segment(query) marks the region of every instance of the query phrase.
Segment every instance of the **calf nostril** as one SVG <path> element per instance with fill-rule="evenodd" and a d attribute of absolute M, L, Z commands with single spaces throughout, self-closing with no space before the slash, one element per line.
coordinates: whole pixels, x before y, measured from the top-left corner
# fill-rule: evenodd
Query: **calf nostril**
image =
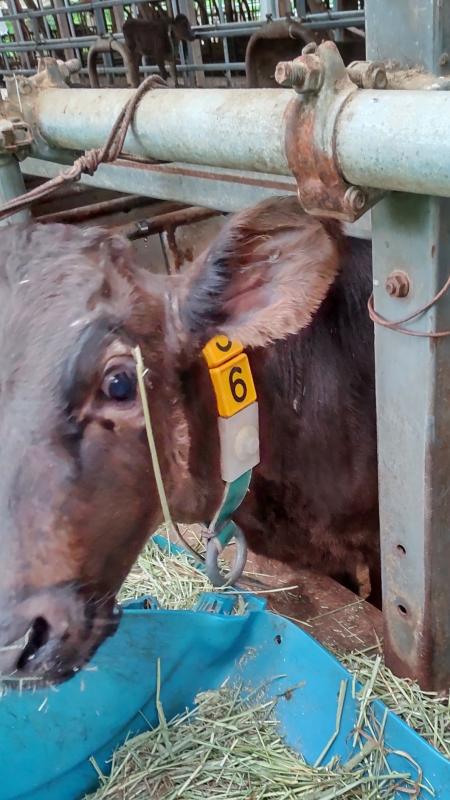
<path fill-rule="evenodd" d="M 40 649 L 48 642 L 50 631 L 50 627 L 47 621 L 42 617 L 37 617 L 34 621 L 30 629 L 28 641 L 19 658 L 16 666 L 19 671 L 26 666 L 28 662 L 32 660 Z"/>

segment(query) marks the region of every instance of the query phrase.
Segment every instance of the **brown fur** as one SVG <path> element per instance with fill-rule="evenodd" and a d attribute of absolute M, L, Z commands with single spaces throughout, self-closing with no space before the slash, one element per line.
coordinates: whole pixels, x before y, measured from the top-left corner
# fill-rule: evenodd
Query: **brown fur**
<path fill-rule="evenodd" d="M 175 83 L 177 86 L 176 65 L 176 53 L 175 49 L 180 41 L 191 41 L 195 38 L 186 15 L 180 14 L 173 19 L 165 15 L 159 15 L 155 14 L 153 18 L 144 20 L 128 18 L 123 25 L 123 32 L 125 43 L 129 53 L 132 83 L 134 87 L 139 85 L 139 65 L 144 55 L 153 59 L 159 68 L 161 76 L 165 81 L 169 77 L 164 62 L 170 62 Z"/>
<path fill-rule="evenodd" d="M 61 678 L 85 660 L 111 629 L 114 596 L 148 535 L 162 520 L 138 397 L 123 404 L 107 399 L 102 388 L 108 371 L 134 370 L 131 347 L 140 344 L 147 369 L 147 389 L 165 485 L 174 519 L 188 523 L 211 520 L 221 496 L 217 415 L 210 379 L 200 351 L 205 340 L 222 330 L 244 341 L 251 362 L 260 405 L 261 459 L 248 496 L 237 517 L 253 551 L 300 566 L 309 566 L 356 584 L 367 563 L 376 577 L 378 566 L 378 533 L 373 338 L 365 307 L 371 284 L 370 250 L 366 243 L 344 240 L 338 228 L 304 216 L 293 198 L 270 200 L 231 219 L 208 252 L 186 275 L 165 278 L 139 270 L 127 243 L 100 230 L 84 231 L 66 226 L 34 226 L 1 231 L 0 270 L 0 437 L 2 441 L 0 607 L 0 649 L 37 620 L 46 620 L 48 641 L 41 634 L 34 660 L 21 660 L 19 674 Z M 0 652 L 0 670 L 8 667 Z"/>

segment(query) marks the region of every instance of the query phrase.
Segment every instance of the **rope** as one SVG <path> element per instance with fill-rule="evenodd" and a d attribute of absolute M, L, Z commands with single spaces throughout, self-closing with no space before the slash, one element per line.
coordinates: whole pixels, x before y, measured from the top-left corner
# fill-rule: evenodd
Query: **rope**
<path fill-rule="evenodd" d="M 170 511 L 164 484 L 152 425 L 147 395 L 145 387 L 145 376 L 147 371 L 144 365 L 141 349 L 138 345 L 133 351 L 133 356 L 135 360 L 139 393 L 142 406 L 147 437 L 156 484 L 164 520 L 168 531 L 176 534 L 186 548 L 199 560 L 204 563 L 205 559 L 189 544 L 183 535 L 178 525 L 174 523 Z M 170 551 L 170 538 L 168 537 L 169 553 Z"/>
<path fill-rule="evenodd" d="M 165 523 L 169 531 L 175 531 L 175 526 L 171 516 L 166 494 L 160 465 L 151 420 L 147 395 L 145 387 L 145 376 L 147 371 L 144 366 L 141 349 L 138 345 L 133 351 L 133 356 L 136 363 L 136 369 L 139 393 L 143 409 L 144 418 L 146 431 L 155 479 L 161 507 Z M 170 549 L 170 540 L 168 536 L 169 547 Z"/>
<path fill-rule="evenodd" d="M 37 187 L 22 195 L 9 201 L 0 207 L 0 220 L 11 215 L 50 194 L 62 185 L 78 180 L 82 174 L 93 175 L 101 163 L 111 163 L 119 157 L 131 122 L 140 100 L 147 91 L 157 88 L 166 88 L 167 84 L 158 76 L 149 76 L 138 88 L 122 109 L 112 128 L 108 138 L 104 146 L 87 151 L 77 159 L 71 167 Z"/>
<path fill-rule="evenodd" d="M 391 321 L 386 319 L 375 311 L 373 294 L 369 297 L 368 304 L 368 310 L 370 318 L 374 323 L 382 327 L 402 333 L 406 335 L 434 339 L 450 336 L 450 330 L 435 332 L 428 332 L 416 331 L 403 327 L 407 323 L 416 319 L 431 308 L 437 302 L 443 297 L 450 287 L 450 276 L 443 286 L 430 301 L 406 317 L 396 321 Z"/>
<path fill-rule="evenodd" d="M 147 437 L 156 484 L 164 520 L 167 527 L 170 532 L 175 533 L 185 548 L 194 556 L 196 560 L 205 563 L 205 558 L 192 547 L 181 532 L 179 525 L 174 523 L 170 512 L 154 436 L 145 384 L 145 376 L 147 371 L 144 365 L 141 349 L 138 345 L 133 351 L 133 356 L 135 360 L 139 393 L 142 406 Z M 243 576 L 240 583 L 252 586 L 265 587 L 265 583 L 247 576 Z M 171 543 L 168 535 L 168 539 L 169 553 Z M 266 588 L 270 592 L 270 586 Z"/>

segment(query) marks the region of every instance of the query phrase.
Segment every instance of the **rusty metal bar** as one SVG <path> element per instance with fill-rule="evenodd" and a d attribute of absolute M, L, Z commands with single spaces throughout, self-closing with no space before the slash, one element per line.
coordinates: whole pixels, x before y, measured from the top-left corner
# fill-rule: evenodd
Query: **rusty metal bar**
<path fill-rule="evenodd" d="M 83 175 L 80 181 L 82 185 L 131 193 L 136 191 L 145 196 L 180 202 L 191 206 L 193 202 L 200 206 L 228 212 L 242 209 L 270 197 L 297 193 L 296 180 L 291 177 L 222 169 L 201 167 L 178 163 L 164 164 L 151 164 L 139 161 L 121 159 L 110 165 L 102 165 L 93 176 Z M 42 178 L 54 177 L 61 170 L 61 164 L 28 157 L 22 164 L 23 174 L 38 176 Z M 370 211 L 353 224 L 344 225 L 348 234 L 360 238 L 371 239 Z"/>
<path fill-rule="evenodd" d="M 295 180 L 291 177 L 222 169 L 201 167 L 178 163 L 168 164 L 151 164 L 121 159 L 113 164 L 101 165 L 93 176 L 85 175 L 81 176 L 81 183 L 85 185 L 130 193 L 137 192 L 145 196 L 176 201 L 190 205 L 194 204 L 222 211 L 236 211 L 271 196 L 291 194 L 297 191 Z M 61 164 L 34 158 L 27 158 L 21 165 L 24 175 L 33 175 L 43 178 L 55 177 L 61 169 Z"/>
<path fill-rule="evenodd" d="M 62 222 L 75 224 L 96 218 L 102 216 L 122 212 L 126 212 L 138 207 L 147 206 L 153 201 L 151 199 L 138 195 L 127 195 L 127 196 L 112 199 L 51 213 L 41 215 L 36 219 L 42 223 L 51 223 Z"/>
<path fill-rule="evenodd" d="M 221 214 L 221 212 L 201 207 L 192 206 L 190 207 L 161 214 L 146 219 L 120 225 L 113 226 L 113 231 L 132 240 L 143 238 L 151 235 L 158 234 L 170 229 L 174 229 L 183 225 L 188 225 L 203 221 Z"/>
<path fill-rule="evenodd" d="M 94 88 L 99 88 L 99 83 L 97 71 L 97 60 L 98 54 L 109 54 L 110 57 L 112 51 L 116 52 L 121 56 L 127 78 L 128 83 L 132 85 L 132 80 L 130 60 L 128 51 L 125 45 L 110 37 L 106 38 L 98 38 L 89 49 L 87 61 L 87 66 L 90 84 Z M 112 73 L 115 69 L 110 65 L 105 65 L 104 69 L 109 71 L 107 73 Z"/>

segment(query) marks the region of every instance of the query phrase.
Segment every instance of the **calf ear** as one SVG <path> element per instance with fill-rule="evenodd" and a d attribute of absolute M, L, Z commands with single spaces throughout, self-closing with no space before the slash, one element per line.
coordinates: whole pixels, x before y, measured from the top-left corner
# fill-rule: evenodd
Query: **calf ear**
<path fill-rule="evenodd" d="M 238 339 L 246 346 L 262 346 L 297 332 L 309 324 L 314 314 L 324 299 L 339 269 L 339 227 L 326 226 L 317 219 L 306 215 L 301 209 L 295 197 L 271 199 L 232 217 L 205 255 L 192 269 L 180 305 L 182 323 L 191 335 L 198 335 L 205 341 L 216 333 L 224 333 L 230 338 Z"/>

